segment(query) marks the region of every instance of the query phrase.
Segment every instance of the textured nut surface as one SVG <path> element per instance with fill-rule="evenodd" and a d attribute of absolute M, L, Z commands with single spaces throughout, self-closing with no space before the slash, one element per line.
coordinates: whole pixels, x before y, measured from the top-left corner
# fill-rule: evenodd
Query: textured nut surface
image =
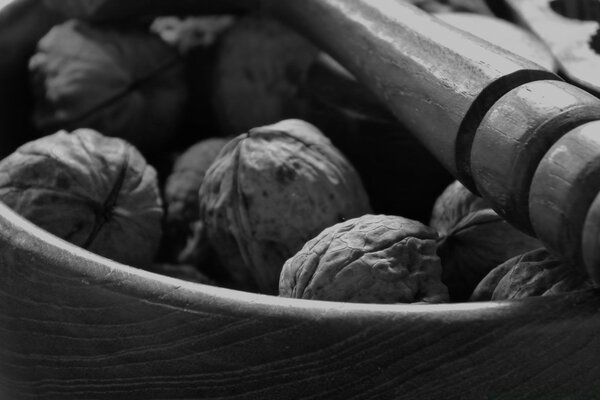
<path fill-rule="evenodd" d="M 207 172 L 200 190 L 200 205 L 201 215 L 210 241 L 218 253 L 221 260 L 236 281 L 244 288 L 271 293 L 277 293 L 279 275 L 284 262 L 301 248 L 303 244 L 325 228 L 343 220 L 369 213 L 370 207 L 367 195 L 356 172 L 343 156 L 317 128 L 301 120 L 285 120 L 273 125 L 252 129 L 249 133 L 238 136 L 228 143 Z"/>
<path fill-rule="evenodd" d="M 301 90 L 302 82 L 310 64 L 317 56 L 318 50 L 306 39 L 276 20 L 264 17 L 250 16 L 241 19 L 222 37 L 219 44 L 214 77 L 213 103 L 221 128 L 226 134 L 237 135 L 255 127 L 274 123 L 287 118 L 306 118 L 307 100 Z"/>
<path fill-rule="evenodd" d="M 82 21 L 70 20 L 51 29 L 38 43 L 37 50 L 29 62 L 29 66 L 35 102 L 34 121 L 37 127 L 44 132 L 52 133 L 60 129 L 94 128 L 106 135 L 125 138 L 143 151 L 155 151 L 168 141 L 181 121 L 183 108 L 187 95 L 182 64 L 177 51 L 171 48 L 156 35 L 143 30 L 90 25 Z"/>
<path fill-rule="evenodd" d="M 540 248 L 511 258 L 494 269 L 481 281 L 474 291 L 471 297 L 472 301 L 500 300 L 524 298 L 534 296 L 544 296 L 592 288 L 594 284 L 580 270 L 557 259 L 544 248 Z"/>
<path fill-rule="evenodd" d="M 175 162 L 172 170 L 166 181 L 164 195 L 166 210 L 165 233 L 168 242 L 179 262 L 196 264 L 197 260 L 193 254 L 199 245 L 194 238 L 198 236 L 199 217 L 199 190 L 207 170 L 229 139 L 223 138 L 209 138 L 196 143 L 179 156 Z"/>
<path fill-rule="evenodd" d="M 133 146 L 121 139 L 107 137 L 89 129 L 82 129 L 69 133 L 62 131 L 25 144 L 0 162 L 0 200 L 30 221 L 59 237 L 98 254 L 129 265 L 148 267 L 157 249 L 161 235 L 162 206 L 155 171 Z"/>
<path fill-rule="evenodd" d="M 379 303 L 445 302 L 449 299 L 447 289 L 440 279 L 441 271 L 440 261 L 435 253 L 437 233 L 419 222 L 396 216 L 376 215 L 365 215 L 335 225 L 326 229 L 308 243 L 295 255 L 286 262 L 282 270 L 279 287 L 280 296 L 307 299 L 354 302 Z"/>
<path fill-rule="evenodd" d="M 475 195 L 467 189 L 459 181 L 455 181 L 447 187 L 437 199 L 434 205 L 430 221 L 430 226 L 437 230 L 441 235 L 445 236 L 468 215 L 479 210 L 491 208 L 489 204 L 482 198 Z"/>
<path fill-rule="evenodd" d="M 469 191 L 460 182 L 455 181 L 437 198 L 429 225 L 439 232 L 438 252 L 443 266 L 442 281 L 448 286 L 451 298 L 456 301 L 467 300 L 478 283 L 495 267 L 512 257 L 540 247 L 541 243 L 509 224 L 492 209 L 487 202 Z"/>

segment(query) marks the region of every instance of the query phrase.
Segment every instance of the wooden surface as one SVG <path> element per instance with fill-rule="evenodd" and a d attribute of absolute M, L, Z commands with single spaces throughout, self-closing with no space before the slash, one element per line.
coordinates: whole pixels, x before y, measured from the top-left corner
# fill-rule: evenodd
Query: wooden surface
<path fill-rule="evenodd" d="M 600 317 L 600 293 L 594 291 L 520 301 L 443 305 L 363 305 L 282 299 L 183 282 L 110 262 L 53 237 L 36 228 L 0 205 L 0 384 L 2 399 L 23 399 L 290 399 L 294 398 L 319 399 L 586 399 L 600 392 Z"/>
<path fill-rule="evenodd" d="M 471 12 L 441 12 L 434 15 L 444 22 L 481 38 L 489 42 L 530 60 L 551 71 L 556 72 L 557 68 L 556 60 L 545 44 L 537 36 L 526 29 L 515 24 L 495 16 L 478 14 Z"/>
<path fill-rule="evenodd" d="M 597 194 L 586 215 L 583 231 L 581 238 L 582 242 L 581 242 L 584 264 L 593 280 L 596 282 L 600 282 L 600 272 L 593 266 L 600 265 L 600 194 Z"/>
<path fill-rule="evenodd" d="M 594 96 L 578 88 L 564 82 L 554 81 L 537 81 L 522 85 L 508 93 L 497 101 L 484 118 L 473 141 L 471 161 L 473 175 L 479 193 L 489 199 L 496 210 L 514 225 L 535 236 L 529 216 L 529 206 L 530 188 L 534 174 L 544 155 L 555 142 L 569 131 L 585 123 L 596 120 L 600 117 L 600 101 Z"/>
<path fill-rule="evenodd" d="M 580 126 L 568 132 L 555 143 L 543 157 L 532 179 L 529 203 L 531 222 L 534 229 L 545 244 L 565 259 L 582 266 L 585 251 L 582 247 L 583 228 L 592 203 L 600 191 L 600 125 L 600 121 L 593 121 Z M 587 265 L 594 277 L 598 276 L 597 265 Z M 600 221 L 590 221 L 594 227 Z M 591 251 L 595 251 L 592 245 Z"/>

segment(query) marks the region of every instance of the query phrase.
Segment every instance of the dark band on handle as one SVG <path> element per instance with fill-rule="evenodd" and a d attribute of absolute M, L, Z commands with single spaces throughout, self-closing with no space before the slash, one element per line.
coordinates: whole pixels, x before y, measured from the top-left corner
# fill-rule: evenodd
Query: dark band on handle
<path fill-rule="evenodd" d="M 502 77 L 490 83 L 477 97 L 467 112 L 459 128 L 455 146 L 455 154 L 457 177 L 468 189 L 474 193 L 478 193 L 476 185 L 471 172 L 471 151 L 476 132 L 485 116 L 490 109 L 499 99 L 512 90 L 524 84 L 531 82 L 545 80 L 562 80 L 558 76 L 551 72 L 542 70 L 531 70 L 523 69 Z"/>

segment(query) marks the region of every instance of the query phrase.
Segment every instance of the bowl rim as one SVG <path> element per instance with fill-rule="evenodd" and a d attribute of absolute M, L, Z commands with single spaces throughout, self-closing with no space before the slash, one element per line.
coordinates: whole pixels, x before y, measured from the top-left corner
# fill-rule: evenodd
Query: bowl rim
<path fill-rule="evenodd" d="M 249 314 L 264 317 L 303 319 L 309 318 L 344 318 L 350 315 L 366 318 L 395 317 L 417 317 L 432 320 L 467 320 L 518 313 L 531 309 L 528 305 L 534 298 L 514 300 L 467 302 L 436 304 L 390 304 L 356 303 L 286 298 L 237 290 L 182 280 L 117 262 L 91 252 L 60 238 L 37 226 L 0 202 L 0 248 L 17 256 L 44 264 L 46 268 L 52 268 L 55 273 L 79 279 L 81 284 L 101 285 L 104 289 L 154 302 L 166 307 L 183 308 L 192 313 L 210 309 L 229 314 L 245 315 Z M 552 296 L 560 299 L 563 294 Z"/>

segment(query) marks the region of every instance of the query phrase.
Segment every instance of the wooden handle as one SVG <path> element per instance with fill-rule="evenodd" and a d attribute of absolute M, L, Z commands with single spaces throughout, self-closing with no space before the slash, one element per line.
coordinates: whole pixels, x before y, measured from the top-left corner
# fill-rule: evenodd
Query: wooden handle
<path fill-rule="evenodd" d="M 560 138 L 550 149 L 542 159 L 534 175 L 531 187 L 529 204 L 532 226 L 545 244 L 559 255 L 577 265 L 586 267 L 590 275 L 596 282 L 600 282 L 600 263 L 596 255 L 598 238 L 595 233 L 600 225 L 597 210 L 597 204 L 591 208 L 600 190 L 600 121 L 593 121 L 573 129 Z M 586 243 L 582 240 L 586 237 Z"/>
<path fill-rule="evenodd" d="M 537 81 L 522 85 L 508 93 L 497 101 L 483 119 L 475 136 L 472 147 L 471 167 L 474 181 L 480 194 L 491 201 L 498 212 L 522 230 L 531 234 L 535 234 L 530 218 L 530 189 L 535 171 L 551 145 L 572 129 L 587 122 L 600 118 L 600 101 L 590 94 L 564 82 L 556 81 Z M 539 198 L 543 203 L 546 199 Z"/>
<path fill-rule="evenodd" d="M 570 262 L 582 266 L 585 258 L 590 275 L 600 282 L 600 258 L 591 254 L 594 246 L 582 243 L 588 210 L 600 188 L 595 176 L 600 172 L 600 149 L 590 137 L 597 124 L 590 121 L 600 120 L 600 101 L 585 91 L 564 82 L 549 72 L 519 57 L 443 24 L 431 16 L 404 2 L 392 0 L 309 0 L 298 2 L 267 1 L 268 9 L 312 39 L 367 85 L 451 172 L 468 187 L 489 200 L 500 214 L 516 226 L 539 237 L 549 248 Z M 555 160 L 558 154 L 565 155 L 565 165 L 557 166 Z M 586 134 L 577 128 L 587 123 Z M 586 243 L 595 243 L 588 232 Z M 587 227 L 596 226 L 595 222 L 587 221 Z"/>
<path fill-rule="evenodd" d="M 363 83 L 368 86 L 449 170 L 469 187 L 475 190 L 470 170 L 470 148 L 476 131 L 489 107 L 507 92 L 525 83 L 538 80 L 559 80 L 557 76 L 529 61 L 507 52 L 441 22 L 434 17 L 405 2 L 394 0 L 311 0 L 299 2 L 287 2 L 269 0 L 265 2 L 267 9 L 309 37 L 349 70 Z"/>

